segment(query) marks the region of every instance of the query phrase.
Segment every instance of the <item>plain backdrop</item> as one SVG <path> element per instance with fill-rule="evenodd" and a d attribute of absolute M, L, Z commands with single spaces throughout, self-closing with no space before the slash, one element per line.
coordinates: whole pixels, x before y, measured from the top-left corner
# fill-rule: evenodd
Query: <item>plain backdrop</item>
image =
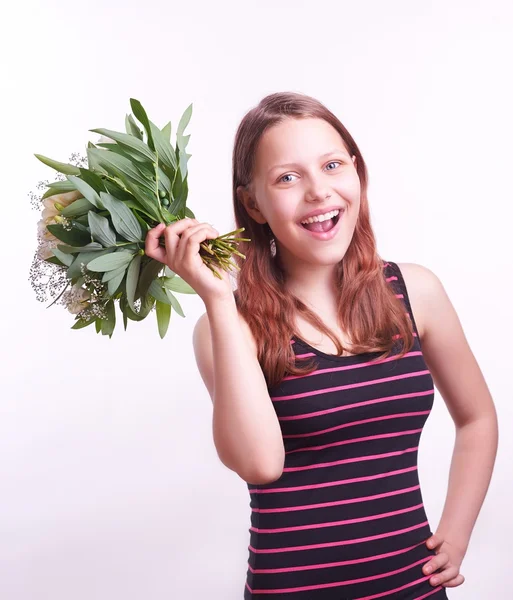
<path fill-rule="evenodd" d="M 10 3 L 3 11 L 0 44 L 2 212 L 0 467 L 0 597 L 6 600 L 153 600 L 186 599 L 241 600 L 247 566 L 250 518 L 249 495 L 245 482 L 218 460 L 211 434 L 212 404 L 195 365 L 191 333 L 205 306 L 198 296 L 179 295 L 186 318 L 173 314 L 167 337 L 159 339 L 155 314 L 124 332 L 120 316 L 112 339 L 95 334 L 94 328 L 72 331 L 73 317 L 62 307 L 38 302 L 28 280 L 39 213 L 30 207 L 29 194 L 41 180 L 53 181 L 54 172 L 32 156 L 37 152 L 64 162 L 100 136 L 88 130 L 101 127 L 122 131 L 131 96 L 140 100 L 160 128 L 171 119 L 174 133 L 181 114 L 192 101 L 188 204 L 199 220 L 211 223 L 223 234 L 234 229 L 231 193 L 231 153 L 235 131 L 244 114 L 269 92 L 298 91 L 318 98 L 339 117 L 358 143 L 369 168 L 371 217 L 382 258 L 425 265 L 439 276 L 453 302 L 497 406 L 501 432 L 495 472 L 461 570 L 467 581 L 447 594 L 453 600 L 511 599 L 512 523 L 513 398 L 511 382 L 512 304 L 512 104 L 513 7 L 507 0 L 455 1 L 218 1 L 32 2 Z M 439 392 L 421 439 L 419 470 L 427 514 L 434 531 L 444 503 L 455 428 Z"/>

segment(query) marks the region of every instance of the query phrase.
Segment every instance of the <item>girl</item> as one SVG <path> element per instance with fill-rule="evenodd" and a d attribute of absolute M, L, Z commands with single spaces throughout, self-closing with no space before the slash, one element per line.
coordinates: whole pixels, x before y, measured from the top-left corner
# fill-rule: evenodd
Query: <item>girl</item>
<path fill-rule="evenodd" d="M 294 93 L 270 94 L 244 116 L 236 134 L 233 156 L 233 197 L 236 226 L 252 241 L 239 246 L 246 259 L 234 258 L 240 268 L 236 292 L 226 271 L 218 280 L 204 264 L 199 254 L 201 242 L 220 234 L 208 224 L 189 218 L 149 231 L 145 253 L 166 264 L 190 284 L 203 299 L 206 309 L 194 328 L 193 341 L 198 368 L 213 401 L 213 436 L 220 460 L 246 481 L 250 492 L 251 521 L 248 568 L 244 590 L 244 600 L 269 598 L 299 600 L 447 599 L 446 589 L 465 582 L 459 570 L 490 481 L 497 445 L 497 420 L 492 398 L 441 282 L 429 269 L 413 263 L 399 264 L 379 258 L 370 221 L 365 162 L 354 140 L 336 116 L 314 98 Z M 456 440 L 445 507 L 437 530 L 433 533 L 424 510 L 417 469 L 419 438 L 433 404 L 435 382 L 456 425 Z M 159 246 L 160 235 L 165 235 L 165 249 Z"/>

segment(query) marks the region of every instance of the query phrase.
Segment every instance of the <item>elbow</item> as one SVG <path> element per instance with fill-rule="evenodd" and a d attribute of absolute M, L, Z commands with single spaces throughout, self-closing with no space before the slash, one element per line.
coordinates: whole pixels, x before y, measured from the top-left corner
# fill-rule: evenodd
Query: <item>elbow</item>
<path fill-rule="evenodd" d="M 249 464 L 239 465 L 235 468 L 231 467 L 247 484 L 254 485 L 263 485 L 270 484 L 280 479 L 283 473 L 284 467 L 284 454 L 277 459 L 266 461 L 259 460 L 257 464 Z"/>
<path fill-rule="evenodd" d="M 282 475 L 283 471 L 283 467 L 281 466 L 278 468 L 253 470 L 249 472 L 238 472 L 238 474 L 246 483 L 256 485 L 264 485 L 272 483 L 278 480 Z"/>

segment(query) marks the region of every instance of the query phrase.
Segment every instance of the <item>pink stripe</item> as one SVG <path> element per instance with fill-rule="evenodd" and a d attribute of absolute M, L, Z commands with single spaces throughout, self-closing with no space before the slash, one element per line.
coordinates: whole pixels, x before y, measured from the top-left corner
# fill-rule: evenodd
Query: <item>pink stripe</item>
<path fill-rule="evenodd" d="M 289 380 L 302 378 L 325 373 L 335 372 L 363 368 L 376 365 L 377 364 L 384 364 L 392 361 L 397 360 L 397 356 L 395 355 L 372 363 L 369 361 L 362 363 L 318 369 L 306 375 L 291 375 L 287 376 L 282 380 Z M 403 358 L 422 355 L 422 351 L 412 351 L 405 354 Z M 315 356 L 318 356 L 310 351 L 309 353 L 297 354 L 296 358 Z"/>
<path fill-rule="evenodd" d="M 365 381 L 351 384 L 336 386 L 328 388 L 322 388 L 302 393 L 283 396 L 278 396 L 270 397 L 274 401 L 282 401 L 314 396 L 331 392 L 338 391 L 361 388 L 369 385 L 373 385 L 406 379 L 413 377 L 418 377 L 430 374 L 429 368 L 425 370 L 410 372 L 394 376 Z"/>
<path fill-rule="evenodd" d="M 298 511 L 336 506 L 373 500 L 399 495 L 420 489 L 420 485 L 418 485 L 389 492 L 367 496 L 341 500 L 307 505 L 300 505 L 289 507 L 262 509 L 253 507 L 252 512 L 259 513 L 274 513 Z"/>
<path fill-rule="evenodd" d="M 372 600 L 386 596 L 391 594 L 408 588 L 412 586 L 423 582 L 429 579 L 430 575 L 429 576 L 425 576 L 421 578 L 409 583 L 402 586 L 389 591 L 376 594 L 369 596 L 361 597 L 353 600 Z M 428 595 L 432 593 L 430 592 Z"/>
<path fill-rule="evenodd" d="M 431 591 L 416 598 L 413 600 L 422 600 L 441 590 L 443 586 L 439 586 L 437 587 Z"/>
<path fill-rule="evenodd" d="M 416 505 L 393 511 L 368 516 L 344 520 L 329 522 L 310 524 L 306 525 L 289 527 L 264 529 L 265 528 L 250 527 L 250 531 L 258 533 L 265 533 L 269 534 L 278 533 L 286 533 L 294 531 L 299 531 L 321 529 L 328 527 L 333 527 L 350 524 L 371 521 L 414 511 L 423 507 L 423 503 L 421 503 Z"/>
<path fill-rule="evenodd" d="M 403 436 L 421 432 L 423 428 L 417 428 L 419 429 L 407 430 L 399 432 L 394 432 L 350 439 L 317 446 L 308 447 L 287 451 L 286 454 L 289 454 L 313 450 L 319 450 L 365 441 L 363 442 L 378 439 L 383 439 Z"/>
<path fill-rule="evenodd" d="M 308 586 L 302 586 L 294 588 L 266 589 L 260 589 L 252 590 L 249 588 L 252 593 L 269 594 L 323 589 L 342 586 L 380 579 L 394 575 L 408 570 L 418 565 L 426 562 L 431 557 L 426 557 L 407 566 L 388 572 L 367 577 L 350 580 L 346 580 L 342 582 L 333 582 L 325 584 L 321 584 Z M 370 600 L 379 597 L 388 595 L 396 591 L 409 587 L 426 579 L 426 576 L 420 579 L 396 589 L 371 596 L 357 599 L 355 600 Z"/>
<path fill-rule="evenodd" d="M 398 280 L 397 276 L 393 275 L 395 276 L 391 276 L 386 278 L 386 282 L 389 282 L 395 280 L 397 281 Z"/>
<path fill-rule="evenodd" d="M 293 472 L 302 471 L 319 468 L 323 468 L 333 466 L 344 464 L 357 463 L 372 460 L 385 458 L 402 455 L 408 453 L 418 451 L 418 445 L 417 447 L 413 447 L 402 450 L 379 454 L 372 455 L 368 455 L 357 457 L 322 463 L 314 463 L 297 467 L 288 467 L 283 469 L 283 472 Z"/>
<path fill-rule="evenodd" d="M 336 407 L 329 409 L 285 417 L 279 417 L 279 421 L 286 421 L 310 418 L 314 416 L 318 416 L 325 415 L 344 410 L 356 407 L 362 407 L 368 405 L 396 400 L 400 400 L 415 397 L 430 395 L 435 391 L 431 387 L 430 389 L 422 392 L 413 392 L 405 394 L 401 394 L 364 401 Z"/>
<path fill-rule="evenodd" d="M 315 570 L 323 568 L 328 568 L 354 564 L 359 564 L 403 554 L 412 550 L 419 546 L 424 544 L 424 541 L 407 548 L 378 555 L 344 561 L 340 561 L 329 563 L 320 563 L 313 565 L 306 565 L 291 567 L 271 569 L 254 569 L 248 562 L 248 567 L 251 572 L 256 574 L 265 573 L 272 573 L 295 572 L 310 570 Z"/>
<path fill-rule="evenodd" d="M 427 520 L 418 524 L 405 528 L 372 536 L 347 540 L 307 545 L 265 549 L 255 549 L 252 545 L 248 545 L 248 549 L 255 554 L 274 554 L 289 551 L 298 551 L 322 548 L 335 547 L 349 545 L 391 537 L 415 530 L 428 525 L 428 521 Z M 428 556 L 425 560 L 429 560 L 432 556 Z"/>
<path fill-rule="evenodd" d="M 422 411 L 399 413 L 355 421 L 338 425 L 333 427 L 306 433 L 282 435 L 283 439 L 302 438 L 320 435 L 356 425 L 363 424 L 385 420 L 413 416 L 429 415 L 430 411 L 426 410 L 427 411 Z"/>
<path fill-rule="evenodd" d="M 365 476 L 353 478 L 306 485 L 276 488 L 248 488 L 250 493 L 267 493 L 290 492 L 317 489 L 365 481 L 369 481 L 384 478 L 417 470 L 417 465 L 384 473 L 377 474 L 370 476 Z"/>

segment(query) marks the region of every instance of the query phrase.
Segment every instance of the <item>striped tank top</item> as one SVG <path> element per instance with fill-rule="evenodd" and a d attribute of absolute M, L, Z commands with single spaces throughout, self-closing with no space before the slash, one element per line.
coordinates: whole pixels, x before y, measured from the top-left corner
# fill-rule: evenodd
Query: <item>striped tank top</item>
<path fill-rule="evenodd" d="M 417 467 L 417 455 L 421 433 L 434 402 L 434 383 L 423 355 L 404 280 L 396 262 L 383 262 L 384 276 L 404 304 L 412 323 L 415 346 L 402 358 L 398 359 L 399 348 L 388 358 L 376 364 L 368 363 L 381 352 L 371 352 L 341 357 L 324 353 L 294 335 L 291 341 L 296 357 L 315 357 L 317 369 L 307 376 L 287 376 L 277 385 L 268 390 L 280 423 L 285 449 L 285 464 L 281 478 L 269 484 L 249 484 L 251 519 L 248 567 L 244 589 L 245 600 L 423 600 L 447 600 L 445 587 L 431 585 L 421 568 L 436 553 L 424 544 L 432 533 L 423 504 Z"/>

